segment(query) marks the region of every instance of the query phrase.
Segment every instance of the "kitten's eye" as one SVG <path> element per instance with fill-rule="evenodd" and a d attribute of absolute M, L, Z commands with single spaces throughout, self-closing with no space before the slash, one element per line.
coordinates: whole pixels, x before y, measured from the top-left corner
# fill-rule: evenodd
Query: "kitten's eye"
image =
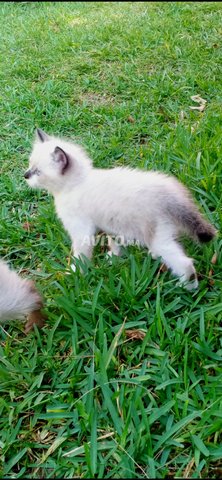
<path fill-rule="evenodd" d="M 39 176 L 40 174 L 40 170 L 37 168 L 32 171 L 33 176 L 34 174 Z"/>

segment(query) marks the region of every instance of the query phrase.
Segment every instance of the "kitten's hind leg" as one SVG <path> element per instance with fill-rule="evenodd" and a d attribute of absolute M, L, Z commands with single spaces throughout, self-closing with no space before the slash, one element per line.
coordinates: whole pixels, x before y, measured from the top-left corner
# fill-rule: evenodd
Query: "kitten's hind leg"
<path fill-rule="evenodd" d="M 109 235 L 107 236 L 108 242 L 108 246 L 109 250 L 107 252 L 107 256 L 110 257 L 113 255 L 120 256 L 121 252 L 121 246 L 117 243 L 116 239 L 114 239 L 110 236 Z"/>
<path fill-rule="evenodd" d="M 164 263 L 171 269 L 172 273 L 179 277 L 180 277 L 180 283 L 188 290 L 194 289 L 198 287 L 198 282 L 196 272 L 191 258 L 187 257 L 181 246 L 177 241 L 172 238 L 172 235 L 164 233 L 159 232 L 155 234 L 155 235 L 152 241 L 151 248 L 152 253 L 156 258 L 161 257 Z"/>

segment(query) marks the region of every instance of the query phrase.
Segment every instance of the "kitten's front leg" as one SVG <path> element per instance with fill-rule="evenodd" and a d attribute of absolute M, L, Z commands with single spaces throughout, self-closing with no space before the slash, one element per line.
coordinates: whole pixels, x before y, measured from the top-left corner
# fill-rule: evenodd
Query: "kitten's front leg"
<path fill-rule="evenodd" d="M 93 234 L 86 234 L 84 235 L 79 235 L 72 238 L 72 245 L 73 257 L 79 259 L 79 258 L 84 259 L 84 257 L 91 259 L 92 255 L 93 248 L 95 243 L 95 239 Z M 76 271 L 76 265 L 72 263 L 70 268 L 74 271 Z"/>
<path fill-rule="evenodd" d="M 69 217 L 65 225 L 70 236 L 72 243 L 72 254 L 74 259 L 84 257 L 91 259 L 93 248 L 95 244 L 95 237 L 94 237 L 96 229 L 94 225 L 88 218 L 75 216 L 71 218 Z M 75 264 L 71 264 L 71 268 L 74 272 L 76 269 Z"/>

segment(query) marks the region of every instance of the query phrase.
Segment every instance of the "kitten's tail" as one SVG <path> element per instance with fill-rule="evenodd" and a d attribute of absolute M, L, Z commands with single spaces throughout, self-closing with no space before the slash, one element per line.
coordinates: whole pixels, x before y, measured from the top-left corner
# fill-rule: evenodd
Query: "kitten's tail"
<path fill-rule="evenodd" d="M 34 283 L 29 280 L 21 278 L 16 272 L 10 269 L 6 263 L 1 260 L 0 265 L 0 321 L 5 322 L 4 321 L 23 318 L 29 314 L 37 310 L 37 311 L 41 309 L 43 305 L 41 296 L 36 289 Z"/>
<path fill-rule="evenodd" d="M 183 228 L 186 232 L 190 234 L 193 238 L 197 239 L 202 243 L 206 243 L 212 240 L 215 236 L 217 232 L 213 225 L 212 225 L 206 221 L 193 203 L 194 202 L 189 202 L 189 204 L 179 204 L 175 202 L 175 204 L 170 206 L 168 210 L 169 212 L 174 218 Z"/>

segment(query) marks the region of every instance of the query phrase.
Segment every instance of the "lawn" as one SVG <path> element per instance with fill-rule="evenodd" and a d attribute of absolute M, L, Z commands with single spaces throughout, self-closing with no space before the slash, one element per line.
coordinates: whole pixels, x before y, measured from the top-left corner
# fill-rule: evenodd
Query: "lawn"
<path fill-rule="evenodd" d="M 0 43 L 1 201 L 1 237 L 0 254 L 23 275 L 33 278 L 44 296 L 48 319 L 45 327 L 25 336 L 22 322 L 1 326 L 0 362 L 0 416 L 1 476 L 7 478 L 180 478 L 217 478 L 222 476 L 222 326 L 221 234 L 209 245 L 201 246 L 185 240 L 186 249 L 195 259 L 200 281 L 199 290 L 191 293 L 177 286 L 177 280 L 161 268 L 161 262 L 152 260 L 144 249 L 129 247 L 111 265 L 98 245 L 92 263 L 84 266 L 84 273 L 66 274 L 70 251 L 70 240 L 55 215 L 52 198 L 46 193 L 29 189 L 23 178 L 37 125 L 50 133 L 71 137 L 84 146 L 97 166 L 108 167 L 124 165 L 173 173 L 190 188 L 206 217 L 220 230 L 222 215 L 221 205 L 222 59 L 222 5 L 215 2 L 0 2 Z M 206 101 L 202 111 L 189 108 L 200 105 L 190 98 L 197 94 Z"/>

